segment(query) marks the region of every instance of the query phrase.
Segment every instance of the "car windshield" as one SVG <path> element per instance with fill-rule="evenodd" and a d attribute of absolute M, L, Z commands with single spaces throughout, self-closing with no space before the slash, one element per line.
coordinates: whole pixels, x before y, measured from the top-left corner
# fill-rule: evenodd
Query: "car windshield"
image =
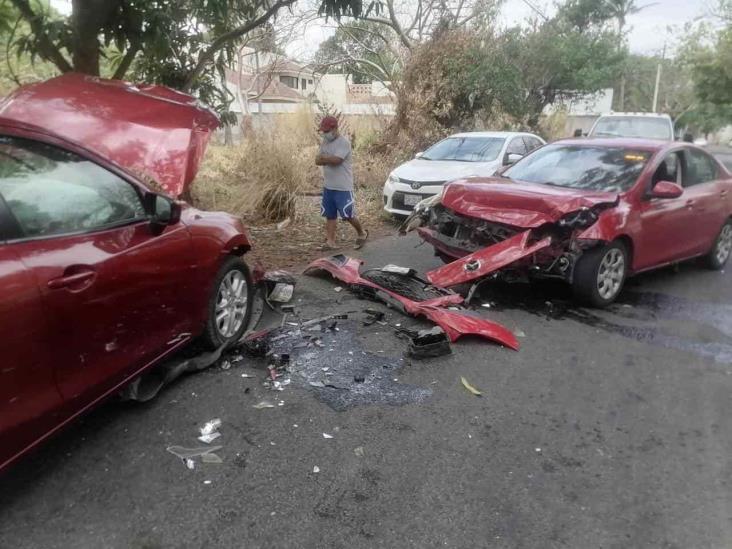
<path fill-rule="evenodd" d="M 642 138 L 666 140 L 672 140 L 673 136 L 671 130 L 671 126 L 668 120 L 663 118 L 643 117 L 613 117 L 601 117 L 594 128 L 591 135 L 598 137 L 619 137 Z"/>
<path fill-rule="evenodd" d="M 439 142 L 430 148 L 420 158 L 427 160 L 454 161 L 475 162 L 485 162 L 495 160 L 502 149 L 505 139 L 501 137 L 451 137 Z"/>
<path fill-rule="evenodd" d="M 647 151 L 641 151 L 620 147 L 606 147 L 579 145 L 558 145 L 545 146 L 527 157 L 505 172 L 504 176 L 512 179 L 594 191 L 620 192 L 630 189 L 642 171 L 651 153 Z"/>

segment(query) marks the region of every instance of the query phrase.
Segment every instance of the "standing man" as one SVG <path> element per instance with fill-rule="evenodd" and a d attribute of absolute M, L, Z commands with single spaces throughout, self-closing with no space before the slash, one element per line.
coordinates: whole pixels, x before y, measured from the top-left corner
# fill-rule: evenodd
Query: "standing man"
<path fill-rule="evenodd" d="M 364 230 L 355 214 L 354 191 L 352 168 L 352 150 L 351 145 L 347 138 L 338 133 L 338 120 L 332 116 L 325 116 L 320 122 L 319 131 L 323 139 L 319 152 L 315 160 L 315 164 L 323 167 L 324 186 L 322 196 L 321 215 L 326 218 L 326 243 L 319 248 L 323 250 L 336 250 L 336 233 L 338 217 L 349 222 L 357 232 L 355 249 L 360 249 L 365 243 L 368 237 L 368 231 Z"/>

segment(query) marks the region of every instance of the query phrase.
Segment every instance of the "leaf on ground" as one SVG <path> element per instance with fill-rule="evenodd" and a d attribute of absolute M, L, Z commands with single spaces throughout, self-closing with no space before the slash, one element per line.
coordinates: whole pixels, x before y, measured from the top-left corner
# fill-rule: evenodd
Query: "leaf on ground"
<path fill-rule="evenodd" d="M 479 397 L 482 396 L 482 393 L 468 382 L 465 377 L 461 376 L 461 381 L 464 387 L 472 394 Z"/>

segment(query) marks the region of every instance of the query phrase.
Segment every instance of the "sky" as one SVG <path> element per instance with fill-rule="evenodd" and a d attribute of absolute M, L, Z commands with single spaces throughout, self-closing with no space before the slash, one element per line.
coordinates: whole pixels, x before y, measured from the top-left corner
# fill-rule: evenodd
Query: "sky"
<path fill-rule="evenodd" d="M 656 54 L 662 50 L 665 42 L 672 44 L 675 40 L 674 33 L 666 31 L 669 26 L 681 27 L 686 23 L 710 13 L 713 0 L 639 0 L 638 4 L 647 7 L 637 14 L 630 17 L 628 21 L 629 32 L 628 39 L 630 50 L 635 53 Z M 296 58 L 307 59 L 317 50 L 319 44 L 334 32 L 332 26 L 319 20 L 308 24 L 293 36 L 293 40 L 287 47 L 287 53 Z M 532 4 L 547 14 L 551 14 L 554 0 L 509 0 L 505 0 L 500 18 L 505 25 L 519 24 L 529 19 L 533 13 L 532 9 L 528 4 Z M 51 0 L 51 4 L 62 13 L 71 13 L 71 0 Z"/>

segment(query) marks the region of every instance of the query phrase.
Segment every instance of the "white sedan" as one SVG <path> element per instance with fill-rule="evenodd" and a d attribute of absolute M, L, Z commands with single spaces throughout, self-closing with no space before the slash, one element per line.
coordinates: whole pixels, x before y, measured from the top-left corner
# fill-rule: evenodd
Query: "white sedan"
<path fill-rule="evenodd" d="M 444 184 L 455 179 L 478 176 L 483 177 L 491 176 L 502 166 L 512 164 L 533 150 L 545 144 L 544 140 L 534 134 L 511 132 L 468 132 L 453 135 L 437 143 L 422 153 L 418 153 L 414 159 L 399 166 L 390 175 L 384 186 L 384 209 L 388 212 L 399 215 L 409 215 L 417 203 L 426 198 L 441 193 Z"/>

